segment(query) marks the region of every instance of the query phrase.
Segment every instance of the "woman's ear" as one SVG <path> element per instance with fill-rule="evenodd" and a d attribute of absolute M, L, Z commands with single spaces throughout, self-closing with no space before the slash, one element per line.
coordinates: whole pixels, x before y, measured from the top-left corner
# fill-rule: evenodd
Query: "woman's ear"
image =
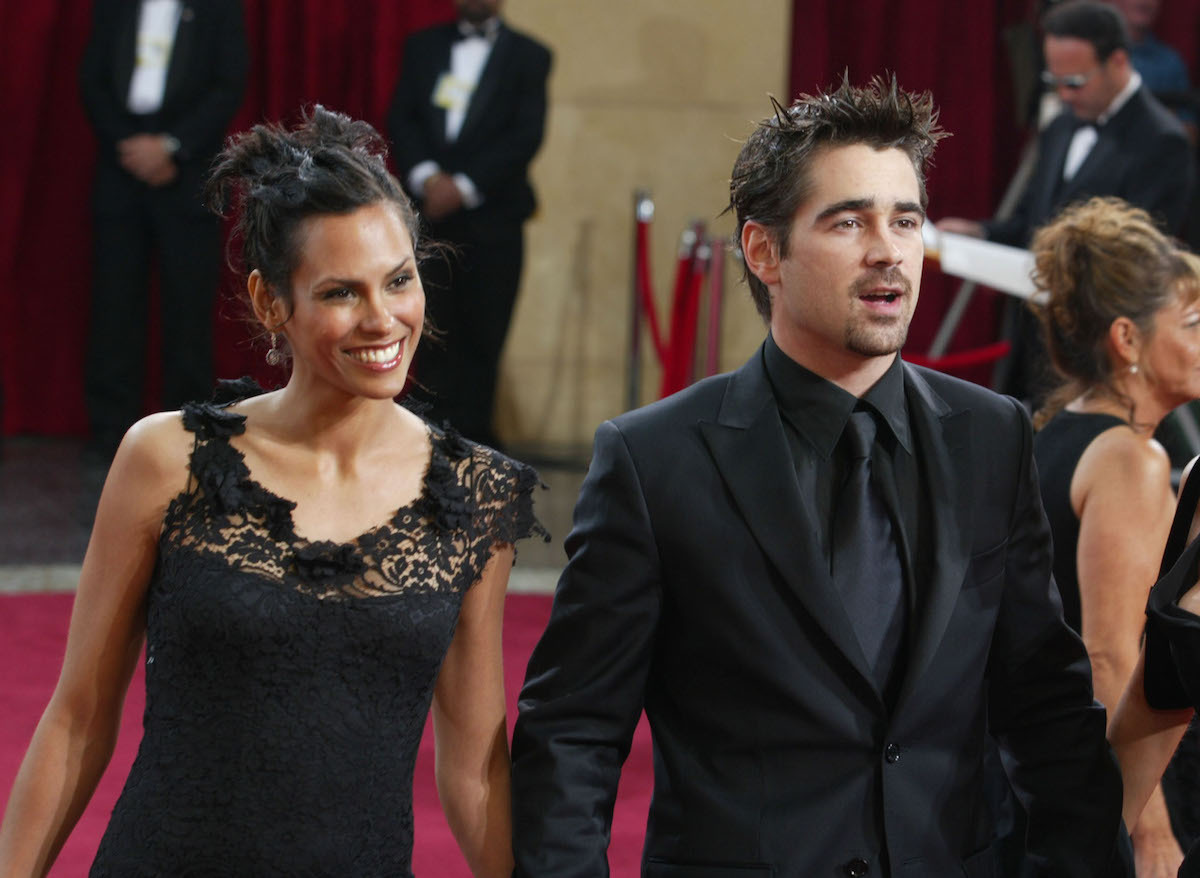
<path fill-rule="evenodd" d="M 1121 316 L 1113 320 L 1108 332 L 1108 347 L 1114 360 L 1113 365 L 1115 371 L 1137 364 L 1140 360 L 1144 341 L 1141 332 L 1129 317 Z"/>
<path fill-rule="evenodd" d="M 769 286 L 779 282 L 780 272 L 779 246 L 770 230 L 757 221 L 747 220 L 743 226 L 741 236 L 741 250 L 748 268 L 763 284 Z"/>
<path fill-rule="evenodd" d="M 272 290 L 257 268 L 250 273 L 247 279 L 247 290 L 255 316 L 268 332 L 275 332 L 285 321 L 286 317 L 282 312 L 282 303 Z"/>

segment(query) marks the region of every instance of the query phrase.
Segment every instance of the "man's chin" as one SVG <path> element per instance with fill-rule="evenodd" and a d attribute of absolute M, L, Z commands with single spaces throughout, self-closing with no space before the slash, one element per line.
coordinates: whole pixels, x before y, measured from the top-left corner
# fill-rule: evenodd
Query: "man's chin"
<path fill-rule="evenodd" d="M 847 349 L 861 356 L 868 357 L 881 357 L 896 353 L 902 349 L 907 339 L 907 326 L 901 331 L 885 333 L 848 331 L 845 343 Z"/>

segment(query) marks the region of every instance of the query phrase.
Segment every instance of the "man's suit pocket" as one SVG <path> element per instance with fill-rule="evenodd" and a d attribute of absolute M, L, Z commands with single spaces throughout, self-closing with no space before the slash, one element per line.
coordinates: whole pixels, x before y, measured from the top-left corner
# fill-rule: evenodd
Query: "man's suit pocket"
<path fill-rule="evenodd" d="M 740 863 L 721 864 L 717 863 L 694 864 L 666 861 L 652 858 L 646 861 L 643 873 L 644 878 L 770 878 L 775 874 L 772 866 L 768 864 Z"/>
<path fill-rule="evenodd" d="M 933 868 L 924 860 L 913 860 L 904 863 L 899 875 L 903 878 L 1001 878 L 998 859 L 994 848 L 990 846 L 973 854 L 965 859 L 957 866 Z"/>

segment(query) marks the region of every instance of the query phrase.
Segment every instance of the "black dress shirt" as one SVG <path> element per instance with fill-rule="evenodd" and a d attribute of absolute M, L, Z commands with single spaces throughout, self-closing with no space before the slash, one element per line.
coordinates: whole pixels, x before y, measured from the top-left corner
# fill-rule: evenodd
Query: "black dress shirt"
<path fill-rule="evenodd" d="M 925 492 L 919 490 L 919 466 L 908 413 L 901 360 L 898 356 L 882 377 L 860 399 L 787 357 L 769 334 L 763 349 L 765 369 L 772 386 L 795 467 L 801 497 L 809 498 L 820 532 L 820 544 L 827 560 L 831 559 L 830 543 L 836 487 L 842 484 L 848 465 L 838 443 L 851 412 L 861 405 L 874 411 L 878 426 L 873 458 L 876 480 L 889 507 L 897 536 L 910 610 L 914 602 L 918 571 L 924 570 L 920 524 Z M 804 465 L 813 460 L 815 466 Z"/>

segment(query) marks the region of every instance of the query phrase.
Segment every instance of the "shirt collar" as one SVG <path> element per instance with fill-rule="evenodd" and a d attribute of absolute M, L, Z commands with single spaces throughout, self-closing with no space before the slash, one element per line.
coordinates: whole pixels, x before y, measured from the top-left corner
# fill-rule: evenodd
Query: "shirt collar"
<path fill-rule="evenodd" d="M 855 396 L 799 364 L 782 351 L 769 333 L 763 351 L 764 365 L 782 414 L 810 443 L 823 458 L 828 460 L 837 444 L 850 414 L 861 403 Z M 861 402 L 878 413 L 904 448 L 911 454 L 912 448 L 905 397 L 902 365 L 898 355 L 883 376 L 863 395 Z"/>
<path fill-rule="evenodd" d="M 1114 98 L 1107 109 L 1097 118 L 1096 123 L 1100 127 L 1105 124 L 1123 108 L 1133 95 L 1142 86 L 1142 77 L 1135 69 L 1131 74 L 1129 82 Z"/>

